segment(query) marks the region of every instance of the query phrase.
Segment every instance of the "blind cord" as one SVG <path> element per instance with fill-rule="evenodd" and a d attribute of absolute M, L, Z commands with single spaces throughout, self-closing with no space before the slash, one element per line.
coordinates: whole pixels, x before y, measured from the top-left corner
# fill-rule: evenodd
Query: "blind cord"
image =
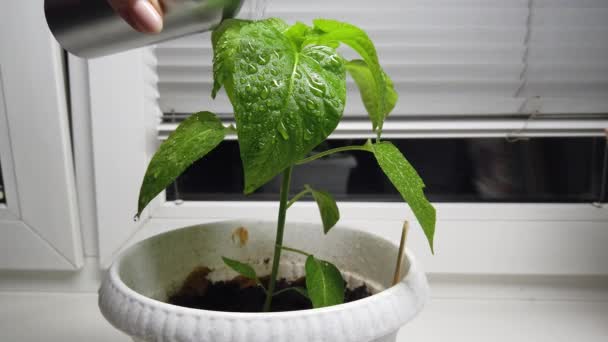
<path fill-rule="evenodd" d="M 525 136 L 525 132 L 527 131 L 530 124 L 542 111 L 542 104 L 541 99 L 538 95 L 534 97 L 526 100 L 524 105 L 530 113 L 526 120 L 523 123 L 522 127 L 507 134 L 505 140 L 510 143 L 516 143 L 514 142 L 529 140 L 529 137 Z"/>
<path fill-rule="evenodd" d="M 521 93 L 526 87 L 528 82 L 527 79 L 528 63 L 531 37 L 532 33 L 532 25 L 534 10 L 534 0 L 528 0 L 528 14 L 526 28 L 526 34 L 524 42 L 525 49 L 522 61 L 524 65 L 520 75 L 521 83 L 515 94 L 515 98 L 520 97 Z M 507 134 L 505 140 L 510 143 L 513 143 L 524 140 L 528 140 L 529 138 L 525 136 L 525 132 L 529 126 L 530 121 L 535 119 L 536 115 L 541 111 L 537 108 L 531 111 L 526 120 L 523 124 L 522 127 Z M 520 113 L 526 112 L 531 98 L 526 98 L 523 102 L 519 110 Z M 534 99 L 535 101 L 541 99 L 537 95 Z"/>

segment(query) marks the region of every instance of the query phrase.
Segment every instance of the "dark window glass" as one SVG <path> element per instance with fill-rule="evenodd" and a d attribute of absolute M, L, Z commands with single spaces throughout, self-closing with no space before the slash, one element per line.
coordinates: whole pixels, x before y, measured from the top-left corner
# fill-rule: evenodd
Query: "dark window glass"
<path fill-rule="evenodd" d="M 403 139 L 391 140 L 403 153 L 419 172 L 427 185 L 426 193 L 431 201 L 440 202 L 593 202 L 599 199 L 602 179 L 605 138 L 535 138 L 514 142 L 499 138 L 463 138 L 459 139 Z M 293 174 L 292 192 L 299 192 L 304 184 L 309 184 L 316 188 L 330 191 L 340 201 L 402 201 L 399 195 L 378 167 L 372 154 L 364 152 L 347 152 L 296 167 Z M 255 200 L 278 200 L 279 176 L 250 196 L 242 195 L 243 177 L 237 141 L 226 141 L 217 149 L 188 169 L 167 191 L 167 200 L 206 201 Z M 318 151 L 341 146 L 364 143 L 364 140 L 332 140 L 318 147 Z"/>
<path fill-rule="evenodd" d="M 1 165 L 0 166 L 0 203 L 6 203 L 6 201 L 4 189 L 4 185 L 3 181 Z"/>

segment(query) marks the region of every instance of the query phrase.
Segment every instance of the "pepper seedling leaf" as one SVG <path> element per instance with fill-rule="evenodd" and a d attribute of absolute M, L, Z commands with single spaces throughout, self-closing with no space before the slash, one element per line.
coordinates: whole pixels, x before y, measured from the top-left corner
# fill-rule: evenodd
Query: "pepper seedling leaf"
<path fill-rule="evenodd" d="M 137 215 L 140 215 L 149 202 L 168 186 L 191 165 L 214 149 L 225 138 L 225 129 L 221 122 L 212 112 L 200 112 L 192 115 L 180 124 L 174 132 L 162 143 L 150 162 L 144 177 L 140 190 Z"/>
<path fill-rule="evenodd" d="M 250 265 L 231 259 L 224 257 L 222 257 L 223 262 L 229 267 L 241 275 L 249 279 L 254 280 L 259 284 L 259 280 L 255 271 Z"/>
<path fill-rule="evenodd" d="M 214 62 L 217 66 L 216 81 L 225 86 L 234 109 L 241 157 L 245 176 L 245 194 L 251 193 L 291 165 L 305 156 L 334 131 L 343 114 L 346 97 L 346 80 L 345 61 L 332 47 L 316 44 L 300 46 L 286 35 L 287 26 L 277 19 L 247 23 L 233 24 L 232 29 L 217 32 Z M 294 37 L 304 34 L 301 26 L 290 32 Z"/>
<path fill-rule="evenodd" d="M 340 220 L 340 215 L 338 207 L 336 202 L 332 195 L 327 192 L 320 190 L 316 190 L 307 185 L 307 190 L 311 191 L 312 195 L 318 206 L 320 213 L 324 229 L 324 233 L 327 234 L 336 224 Z"/>
<path fill-rule="evenodd" d="M 345 283 L 340 272 L 335 265 L 323 260 L 320 260 L 311 255 L 307 257 L 305 266 L 306 276 L 306 284 L 308 295 L 312 303 L 314 308 L 318 308 L 340 304 L 344 303 Z"/>
<path fill-rule="evenodd" d="M 389 142 L 382 142 L 371 145 L 372 151 L 378 163 L 393 185 L 398 190 L 402 197 L 408 204 L 421 225 L 432 251 L 436 220 L 436 213 L 434 208 L 425 196 L 423 191 L 425 184 L 416 171 L 399 150 L 399 149 Z"/>
<path fill-rule="evenodd" d="M 324 19 L 317 19 L 313 21 L 314 29 L 318 35 L 309 37 L 309 42 L 315 42 L 319 44 L 330 44 L 333 42 L 339 42 L 348 45 L 360 55 L 367 65 L 370 71 L 374 85 L 368 88 L 375 89 L 377 101 L 373 102 L 374 106 L 367 107 L 374 131 L 378 130 L 381 131 L 383 124 L 385 118 L 392 109 L 388 109 L 386 97 L 392 95 L 387 95 L 387 80 L 385 74 L 380 65 L 376 49 L 373 43 L 365 31 L 351 24 L 334 20 Z"/>
<path fill-rule="evenodd" d="M 378 103 L 381 100 L 379 95 L 383 92 L 376 87 L 378 86 L 372 71 L 364 60 L 352 60 L 346 64 L 346 69 L 353 78 L 359 89 L 362 101 L 372 121 L 381 126 L 379 119 L 384 120 L 394 108 L 398 100 L 398 95 L 395 90 L 393 82 L 387 74 L 382 71 L 386 87 L 384 100 L 385 102 L 383 106 Z M 383 107 L 383 112 L 375 112 L 382 107 Z"/>

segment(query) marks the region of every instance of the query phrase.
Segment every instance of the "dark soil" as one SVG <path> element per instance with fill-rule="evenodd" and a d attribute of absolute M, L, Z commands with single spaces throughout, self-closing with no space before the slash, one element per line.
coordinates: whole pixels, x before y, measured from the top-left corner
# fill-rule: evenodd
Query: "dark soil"
<path fill-rule="evenodd" d="M 211 272 L 207 267 L 201 267 L 194 270 L 186 280 L 179 291 L 169 296 L 169 303 L 175 305 L 191 308 L 216 311 L 235 312 L 261 312 L 265 299 L 265 292 L 251 280 L 241 277 L 237 277 L 231 281 L 211 282 L 207 279 L 207 275 Z M 312 308 L 311 301 L 295 291 L 287 291 L 277 295 L 273 298 L 271 311 L 275 312 L 303 310 Z M 351 290 L 347 289 L 345 293 L 345 302 L 350 302 L 371 296 L 370 290 L 364 285 Z M 292 287 L 300 287 L 305 288 L 305 278 L 301 278 L 294 281 L 288 281 L 284 279 L 277 280 L 276 291 Z M 270 277 L 266 277 L 259 280 L 266 286 Z"/>

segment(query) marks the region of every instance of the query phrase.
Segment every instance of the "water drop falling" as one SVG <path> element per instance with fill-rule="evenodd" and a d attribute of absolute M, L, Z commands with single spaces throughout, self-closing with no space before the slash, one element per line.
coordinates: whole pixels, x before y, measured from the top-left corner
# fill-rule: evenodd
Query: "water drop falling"
<path fill-rule="evenodd" d="M 249 3 L 249 9 L 251 13 L 251 19 L 255 20 L 259 20 L 264 18 L 266 14 L 267 2 L 267 0 L 250 0 Z"/>
<path fill-rule="evenodd" d="M 139 214 L 135 214 L 133 218 L 134 222 L 138 222 L 140 218 L 140 215 Z"/>

